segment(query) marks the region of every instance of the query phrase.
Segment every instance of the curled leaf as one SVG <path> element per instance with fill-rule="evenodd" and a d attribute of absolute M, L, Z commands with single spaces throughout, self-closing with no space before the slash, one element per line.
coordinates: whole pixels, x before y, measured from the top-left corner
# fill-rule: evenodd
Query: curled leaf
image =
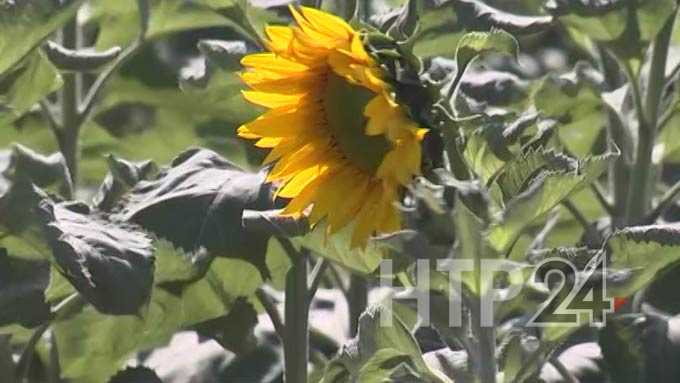
<path fill-rule="evenodd" d="M 151 239 L 135 226 L 119 222 L 112 222 L 99 212 L 91 211 L 85 204 L 71 203 L 56 203 L 46 198 L 40 204 L 39 212 L 44 225 L 45 236 L 55 259 L 62 273 L 87 300 L 103 313 L 123 315 L 138 313 L 140 307 L 148 301 L 153 283 L 154 259 Z"/>

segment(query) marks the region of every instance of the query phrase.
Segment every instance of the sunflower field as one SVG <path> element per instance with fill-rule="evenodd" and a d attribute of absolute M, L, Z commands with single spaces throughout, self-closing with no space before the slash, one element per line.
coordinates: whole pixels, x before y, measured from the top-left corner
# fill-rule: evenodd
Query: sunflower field
<path fill-rule="evenodd" d="M 0 383 L 680 383 L 680 2 L 673 0 L 0 0 Z"/>

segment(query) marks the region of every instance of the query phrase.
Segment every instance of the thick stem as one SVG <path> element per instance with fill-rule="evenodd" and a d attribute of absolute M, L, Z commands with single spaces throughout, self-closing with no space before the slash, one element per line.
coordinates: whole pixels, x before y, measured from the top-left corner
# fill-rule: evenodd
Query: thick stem
<path fill-rule="evenodd" d="M 350 336 L 353 337 L 357 335 L 360 315 L 366 310 L 368 302 L 368 284 L 366 280 L 358 276 L 352 275 L 350 278 L 350 285 L 348 293 L 348 298 L 350 321 Z"/>
<path fill-rule="evenodd" d="M 10 341 L 10 335 L 0 334 L 0 376 L 3 376 L 7 383 L 16 383 L 16 374 L 15 367 L 12 355 L 12 351 Z"/>
<path fill-rule="evenodd" d="M 307 383 L 307 368 L 309 353 L 308 346 L 309 342 L 308 315 L 309 301 L 307 284 L 308 272 L 308 256 L 304 249 L 296 256 L 291 258 L 292 264 L 287 276 L 285 299 L 285 328 L 286 334 L 284 340 L 285 378 L 285 383 Z"/>
<path fill-rule="evenodd" d="M 649 81 L 639 125 L 637 154 L 629 184 L 626 223 L 630 225 L 640 223 L 651 208 L 653 176 L 652 153 L 658 129 L 659 104 L 665 83 L 665 73 L 668 53 L 673 27 L 674 17 L 671 17 L 659 33 L 654 43 L 652 58 L 649 75 Z M 634 77 L 631 81 L 637 81 Z"/>
<path fill-rule="evenodd" d="M 495 351 L 495 327 L 480 327 L 478 329 L 479 352 L 478 369 L 478 377 L 480 383 L 496 383 L 496 371 L 497 369 Z"/>
<path fill-rule="evenodd" d="M 62 121 L 61 125 L 63 129 L 62 134 L 58 137 L 60 150 L 65 159 L 67 165 L 69 169 L 74 185 L 76 184 L 78 173 L 78 153 L 80 126 L 78 109 L 80 101 L 81 75 L 78 73 L 66 73 L 63 75 L 64 83 L 61 94 Z M 75 50 L 79 48 L 80 42 L 80 33 L 76 18 L 75 17 L 65 25 L 62 31 L 62 45 L 66 48 Z"/>
<path fill-rule="evenodd" d="M 474 358 L 472 358 L 471 363 L 477 383 L 496 383 L 497 366 L 496 355 L 496 351 L 495 326 L 483 326 L 481 318 L 481 297 L 475 297 L 470 306 L 470 310 L 472 323 L 471 329 L 475 339 L 474 348 Z"/>

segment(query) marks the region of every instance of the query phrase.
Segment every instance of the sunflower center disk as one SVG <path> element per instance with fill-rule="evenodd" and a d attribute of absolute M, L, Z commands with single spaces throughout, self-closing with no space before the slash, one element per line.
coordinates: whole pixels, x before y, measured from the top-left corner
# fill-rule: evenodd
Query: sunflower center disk
<path fill-rule="evenodd" d="M 351 84 L 344 78 L 330 71 L 323 101 L 328 126 L 339 148 L 347 159 L 362 170 L 373 173 L 377 170 L 391 146 L 389 142 L 383 135 L 375 136 L 369 136 L 364 133 L 367 119 L 364 115 L 364 110 L 369 101 L 376 95 L 364 87 Z"/>

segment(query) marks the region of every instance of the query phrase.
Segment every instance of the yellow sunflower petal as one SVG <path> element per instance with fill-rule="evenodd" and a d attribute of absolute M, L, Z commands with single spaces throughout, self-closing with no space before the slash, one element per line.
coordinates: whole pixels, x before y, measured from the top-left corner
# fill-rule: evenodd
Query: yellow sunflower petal
<path fill-rule="evenodd" d="M 264 161 L 273 165 L 266 180 L 279 184 L 278 196 L 290 199 L 284 209 L 284 214 L 299 215 L 310 213 L 309 218 L 312 225 L 326 218 L 330 235 L 352 224 L 352 247 L 364 246 L 372 234 L 398 230 L 401 224 L 400 213 L 396 205 L 400 191 L 420 170 L 421 153 L 420 144 L 426 131 L 418 126 L 392 98 L 390 87 L 382 79 L 383 71 L 364 48 L 361 34 L 340 18 L 315 9 L 290 7 L 296 25 L 266 27 L 268 53 L 248 55 L 241 61 L 246 69 L 240 76 L 249 89 L 242 94 L 248 101 L 270 109 L 258 118 L 239 127 L 238 136 L 256 141 L 255 146 L 271 148 Z M 343 113 L 353 118 L 337 121 Z"/>
<path fill-rule="evenodd" d="M 367 244 L 368 239 L 374 232 L 379 221 L 376 223 L 376 213 L 378 213 L 381 201 L 382 189 L 379 185 L 373 185 L 370 190 L 363 205 L 356 218 L 356 222 L 351 240 L 351 248 L 363 247 Z"/>
<path fill-rule="evenodd" d="M 269 49 L 274 52 L 280 54 L 288 51 L 291 42 L 293 38 L 293 33 L 292 28 L 285 26 L 268 26 L 265 28 L 265 32 L 269 40 L 267 44 Z"/>
<path fill-rule="evenodd" d="M 342 19 L 334 15 L 326 13 L 310 7 L 301 7 L 302 14 L 309 23 L 317 30 L 328 35 L 340 40 L 344 39 L 348 40 L 357 35 L 349 24 L 348 24 Z"/>
<path fill-rule="evenodd" d="M 255 91 L 242 91 L 244 98 L 252 103 L 269 108 L 274 108 L 299 105 L 302 98 L 306 96 L 305 94 L 285 94 L 265 92 Z"/>
<path fill-rule="evenodd" d="M 257 53 L 244 56 L 241 60 L 241 64 L 246 67 L 274 72 L 295 74 L 309 70 L 309 66 L 299 62 L 294 61 L 273 53 Z"/>

